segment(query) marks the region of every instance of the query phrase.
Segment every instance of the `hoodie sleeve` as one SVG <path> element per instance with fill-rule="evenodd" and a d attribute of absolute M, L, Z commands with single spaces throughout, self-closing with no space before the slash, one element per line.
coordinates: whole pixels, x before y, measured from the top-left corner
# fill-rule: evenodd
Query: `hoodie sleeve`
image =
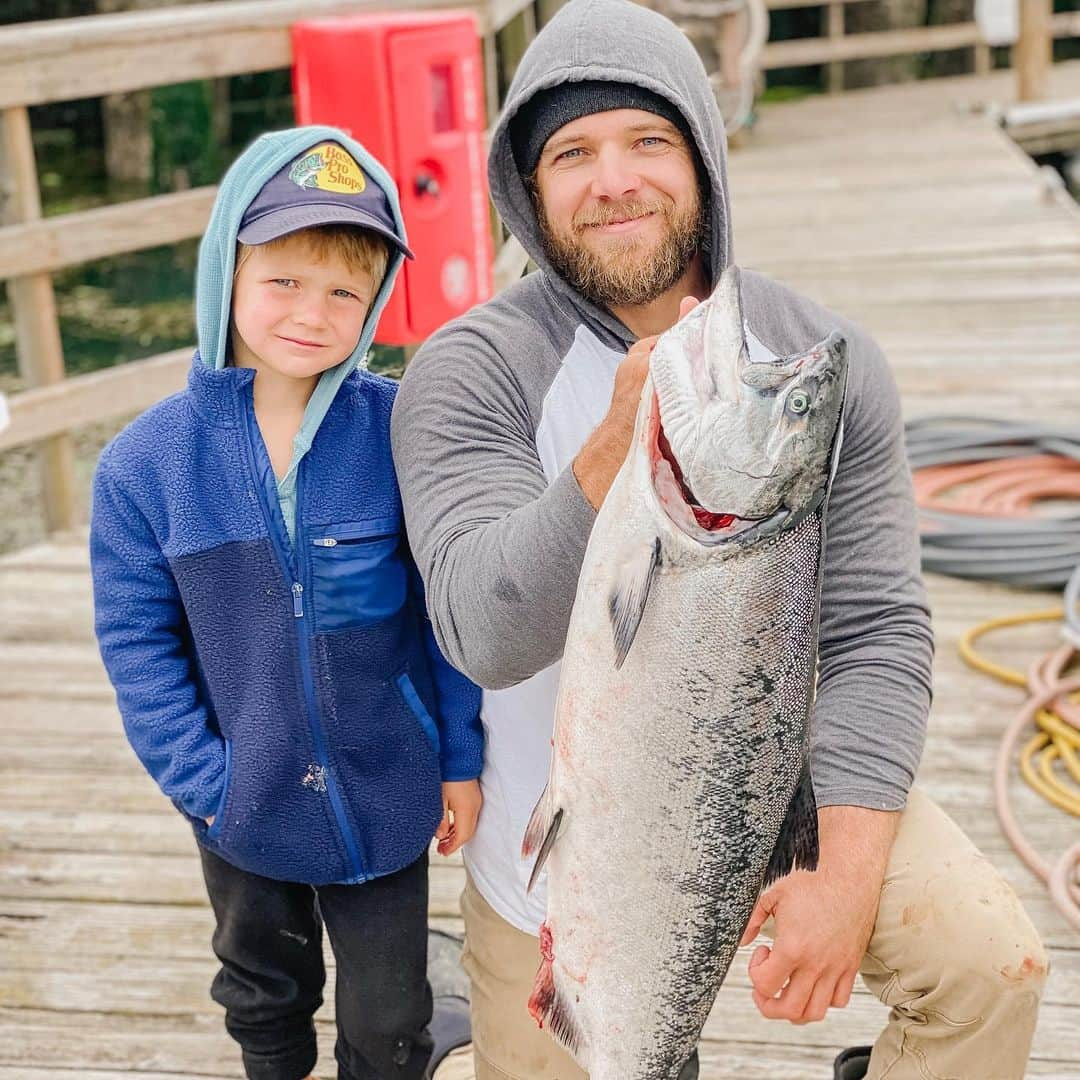
<path fill-rule="evenodd" d="M 920 570 L 919 545 L 910 472 L 906 457 L 898 392 L 884 357 L 868 336 L 852 334 L 852 358 L 841 457 L 829 501 L 821 607 L 818 690 L 811 730 L 811 763 L 818 805 L 848 804 L 883 810 L 901 810 L 914 779 L 924 745 L 931 694 L 933 639 L 925 589 Z"/>
<path fill-rule="evenodd" d="M 414 563 L 410 568 L 410 577 L 417 607 L 421 619 L 424 644 L 436 697 L 442 779 L 449 782 L 476 779 L 482 771 L 484 736 L 480 718 L 481 690 L 446 660 L 435 637 L 430 620 L 427 616 L 423 585 Z"/>
<path fill-rule="evenodd" d="M 392 425 L 392 443 L 409 534 L 426 585 L 428 606 L 436 638 L 451 662 L 481 686 L 495 690 L 519 683 L 558 660 L 562 653 L 581 564 L 595 515 L 569 467 L 549 485 L 536 450 L 534 429 L 520 385 L 507 364 L 480 334 L 461 327 L 433 336 L 421 348 L 407 370 L 395 402 Z"/>
<path fill-rule="evenodd" d="M 225 744 L 211 727 L 198 690 L 184 638 L 186 621 L 176 582 L 147 519 L 110 472 L 107 450 L 95 474 L 91 517 L 90 546 L 95 611 L 95 629 L 103 662 L 116 693 L 125 731 L 139 759 L 164 793 L 192 817 L 202 819 L 218 812 L 225 779 Z"/>

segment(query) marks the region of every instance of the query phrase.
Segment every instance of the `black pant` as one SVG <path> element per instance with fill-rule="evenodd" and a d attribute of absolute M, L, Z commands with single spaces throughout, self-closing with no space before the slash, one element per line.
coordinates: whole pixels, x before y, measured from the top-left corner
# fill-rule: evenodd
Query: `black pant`
<path fill-rule="evenodd" d="M 428 883 L 426 854 L 400 872 L 359 885 L 310 886 L 277 881 L 239 870 L 200 846 L 204 877 L 217 922 L 212 945 L 223 966 L 213 981 L 211 996 L 226 1009 L 226 1029 L 242 1048 L 246 1075 L 254 1080 L 300 1080 L 311 1072 L 317 1059 L 313 1015 L 321 1004 L 325 974 L 322 952 L 322 925 L 324 921 L 337 965 L 336 1014 L 338 1036 L 335 1051 L 341 1080 L 422 1080 L 433 1045 L 426 1028 L 432 1017 L 432 996 L 426 977 Z"/>

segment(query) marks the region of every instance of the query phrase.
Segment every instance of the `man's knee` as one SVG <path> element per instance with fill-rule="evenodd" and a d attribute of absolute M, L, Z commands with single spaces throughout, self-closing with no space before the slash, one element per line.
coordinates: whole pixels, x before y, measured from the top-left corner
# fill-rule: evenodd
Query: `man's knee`
<path fill-rule="evenodd" d="M 948 977 L 954 980 L 970 980 L 988 985 L 990 996 L 1010 997 L 1020 994 L 1032 994 L 1037 1001 L 1041 996 L 1048 972 L 1048 958 L 1040 938 L 1018 898 L 1009 885 L 985 860 L 981 860 L 983 872 L 975 877 L 976 887 L 956 898 L 953 916 L 947 922 L 941 942 L 943 960 L 949 965 Z"/>
<path fill-rule="evenodd" d="M 1048 957 L 1036 930 L 1010 886 L 982 856 L 974 856 L 961 866 L 954 864 L 950 875 L 924 883 L 894 914 L 899 924 L 881 936 L 880 943 L 888 948 L 876 949 L 877 939 L 871 945 L 871 960 L 880 961 L 884 1000 L 901 1008 L 909 1004 L 919 1009 L 916 999 L 945 1014 L 953 1023 L 971 1023 L 992 1015 L 1006 1021 L 1005 1013 L 1014 1006 L 1022 1014 L 1033 1013 L 1041 997 L 1048 970 Z"/>

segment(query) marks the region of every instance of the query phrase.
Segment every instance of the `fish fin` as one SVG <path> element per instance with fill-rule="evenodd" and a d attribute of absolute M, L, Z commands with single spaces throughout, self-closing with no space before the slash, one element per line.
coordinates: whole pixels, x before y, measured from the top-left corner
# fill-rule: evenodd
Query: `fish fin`
<path fill-rule="evenodd" d="M 581 1049 L 582 1037 L 573 1013 L 555 985 L 552 959 L 543 958 L 541 962 L 528 1004 L 529 1011 L 540 1028 L 547 1027 L 554 1039 L 576 1056 Z"/>
<path fill-rule="evenodd" d="M 531 893 L 558 835 L 564 813 L 561 807 L 555 814 L 541 845 L 526 889 L 527 894 Z"/>
<path fill-rule="evenodd" d="M 534 809 L 524 835 L 521 852 L 523 858 L 528 858 L 534 852 L 538 852 L 536 860 L 526 891 L 531 892 L 558 835 L 563 817 L 563 809 L 554 810 L 550 782 L 542 794 Z"/>
<path fill-rule="evenodd" d="M 767 888 L 775 881 L 795 869 L 816 870 L 818 861 L 819 847 L 817 808 L 809 766 L 805 764 L 783 821 L 775 848 L 766 870 L 762 888 Z"/>
<path fill-rule="evenodd" d="M 631 566 L 622 570 L 609 602 L 609 609 L 615 648 L 615 668 L 620 669 L 632 645 L 644 611 L 653 577 L 660 558 L 661 542 L 657 537 L 649 547 L 647 559 L 642 557 Z"/>
<path fill-rule="evenodd" d="M 550 782 L 545 788 L 534 808 L 524 834 L 521 849 L 521 858 L 527 858 L 540 848 L 549 831 L 554 814 Z"/>

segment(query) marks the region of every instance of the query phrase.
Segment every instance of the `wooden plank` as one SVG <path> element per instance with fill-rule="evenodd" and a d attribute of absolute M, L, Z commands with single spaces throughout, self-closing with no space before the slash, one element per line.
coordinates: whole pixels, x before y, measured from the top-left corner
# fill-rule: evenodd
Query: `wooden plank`
<path fill-rule="evenodd" d="M 861 2 L 864 0 L 765 0 L 765 5 L 768 10 L 785 10 L 798 8 L 819 7 L 826 7 L 833 3 L 843 5 Z"/>
<path fill-rule="evenodd" d="M 192 856 L 156 855 L 134 855 L 124 852 L 29 852 L 8 850 L 0 878 L 0 896 L 6 899 L 24 899 L 36 898 L 73 901 L 132 902 L 186 906 L 202 906 L 207 902 L 202 880 Z M 453 916 L 458 914 L 458 900 L 462 886 L 460 867 L 435 863 L 430 872 L 430 911 L 436 915 Z"/>
<path fill-rule="evenodd" d="M 81 527 L 65 533 L 54 534 L 49 540 L 31 547 L 6 553 L 0 556 L 0 571 L 14 567 L 37 569 L 59 570 L 84 574 L 86 570 L 86 552 L 87 534 L 85 529 Z"/>
<path fill-rule="evenodd" d="M 35 221 L 0 229 L 0 271 L 7 277 L 48 273 L 87 261 L 202 236 L 218 188 L 212 186 L 149 198 L 133 200 L 115 205 Z"/>
<path fill-rule="evenodd" d="M 221 1011 L 206 991 L 219 965 L 208 946 L 214 922 L 206 908 L 201 953 L 190 958 L 164 958 L 158 955 L 95 956 L 92 966 L 69 957 L 65 964 L 54 963 L 44 939 L 39 939 L 41 951 L 20 954 L 4 972 L 4 1001 L 9 1008 L 48 1009 L 66 1013 L 150 1014 L 181 1016 L 205 1013 L 216 1015 Z M 741 1000 L 749 1006 L 751 985 L 747 972 L 753 945 L 738 951 L 723 987 L 727 1000 L 722 1021 L 718 1018 L 706 1032 L 707 1038 L 715 1031 L 727 1034 L 739 1030 L 728 1023 L 731 1002 Z M 1063 1008 L 1066 1015 L 1080 1016 L 1076 995 L 1080 990 L 1080 977 L 1073 971 L 1070 976 L 1048 980 L 1043 1009 Z M 856 1010 L 881 1008 L 861 979 L 856 983 Z M 333 955 L 324 936 L 324 952 L 328 970 L 333 970 Z M 322 1017 L 331 1021 L 335 1015 L 333 1000 L 328 1001 Z"/>
<path fill-rule="evenodd" d="M 795 39 L 769 43 L 762 51 L 760 65 L 763 70 L 812 65 L 846 60 L 878 58 L 910 53 L 942 51 L 975 45 L 982 39 L 976 23 L 963 23 L 920 27 L 846 36 L 838 39 L 821 38 Z"/>
<path fill-rule="evenodd" d="M 0 30 L 0 108 L 92 97 L 162 85 L 288 67 L 291 62 L 290 25 L 298 19 L 386 10 L 385 0 L 236 0 L 227 4 L 207 3 L 16 25 Z M 483 33 L 501 28 L 532 2 L 523 0 L 409 0 L 408 9 L 468 8 L 477 12 Z"/>
<path fill-rule="evenodd" d="M 101 1013 L 65 1014 L 64 1025 L 45 1010 L 4 1009 L 0 1014 L 0 1045 L 11 1045 L 6 1065 L 32 1066 L 47 1062 L 59 1068 L 114 1068 L 182 1072 L 191 1075 L 239 1075 L 235 1047 L 225 1035 L 219 1013 L 201 1013 L 172 1017 Z M 884 1024 L 886 1009 L 874 999 L 854 998 L 846 1010 L 833 1011 L 825 1022 L 801 1027 L 762 1020 L 744 992 L 722 990 L 707 1027 L 703 1053 L 702 1080 L 725 1080 L 745 1076 L 796 1076 L 781 1064 L 779 1071 L 746 1073 L 731 1070 L 727 1046 L 732 1043 L 731 1057 L 754 1057 L 777 1063 L 795 1055 L 796 1066 L 808 1056 L 827 1064 L 840 1047 L 865 1041 Z M 1061 1058 L 1044 1053 L 1033 1060 L 1028 1076 L 1055 1076 L 1051 1069 L 1069 1066 L 1072 1034 L 1068 1025 L 1077 1023 L 1076 1009 L 1057 1007 L 1043 1012 L 1035 1045 L 1046 1044 L 1051 1051 L 1060 1047 Z M 320 1012 L 317 1026 L 322 1060 L 331 1061 L 332 1028 Z M 820 1068 L 803 1076 L 822 1076 Z M 1068 1073 L 1056 1073 L 1063 1080 Z"/>
<path fill-rule="evenodd" d="M 1056 12 L 1048 19 L 1051 34 L 1056 39 L 1062 39 L 1080 36 L 1080 10 Z"/>
<path fill-rule="evenodd" d="M 20 373 L 28 387 L 40 387 L 63 382 L 65 373 L 59 323 L 51 280 L 45 273 L 13 278 L 8 283 L 8 295 L 15 327 L 16 350 Z M 9 196 L 0 210 L 6 223 L 31 222 L 41 217 L 41 206 L 29 117 L 26 108 L 18 107 L 0 111 L 0 184 Z M 50 530 L 70 528 L 75 523 L 76 507 L 74 484 L 74 448 L 70 438 L 59 434 L 40 447 L 40 465 L 46 524 Z"/>
<path fill-rule="evenodd" d="M 55 385 L 14 395 L 8 401 L 11 418 L 11 425 L 0 433 L 0 452 L 77 427 L 91 419 L 96 422 L 135 414 L 184 387 L 194 351 L 190 347 L 68 378 Z"/>
<path fill-rule="evenodd" d="M 825 37 L 830 40 L 837 40 L 845 37 L 845 8 L 841 0 L 834 0 L 824 7 Z M 842 62 L 835 61 L 828 64 L 826 80 L 828 93 L 833 94 L 842 92 L 844 88 L 844 68 Z"/>

